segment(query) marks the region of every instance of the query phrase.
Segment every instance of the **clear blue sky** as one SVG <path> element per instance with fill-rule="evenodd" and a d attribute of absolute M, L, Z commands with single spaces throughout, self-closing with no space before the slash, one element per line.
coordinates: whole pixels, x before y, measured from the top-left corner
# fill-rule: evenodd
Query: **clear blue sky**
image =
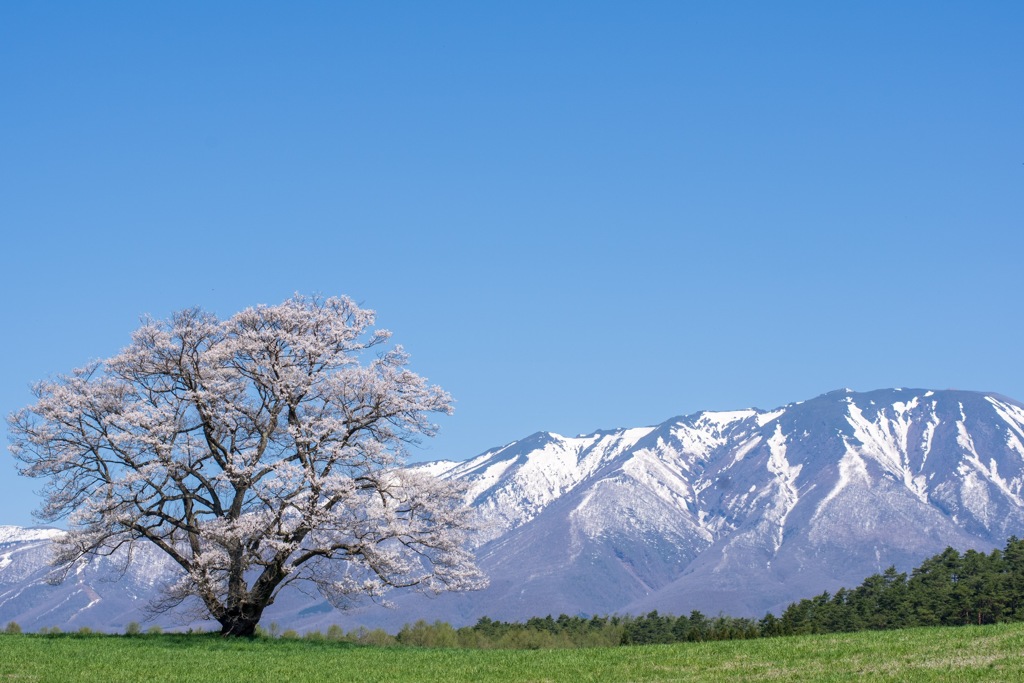
<path fill-rule="evenodd" d="M 455 395 L 458 409 L 418 459 L 465 458 L 541 429 L 572 434 L 603 428 L 646 425 L 702 409 L 770 408 L 846 386 L 861 390 L 894 386 L 994 390 L 1024 400 L 1021 298 L 1024 281 L 1024 3 L 976 3 L 546 2 L 235 3 L 35 2 L 0 4 L 0 229 L 3 235 L 0 355 L 0 409 L 5 415 L 30 402 L 29 383 L 119 351 L 142 316 L 199 305 L 225 317 L 251 304 L 280 302 L 295 292 L 349 295 L 371 308 L 412 354 L 412 367 Z M 0 523 L 30 524 L 35 481 L 18 478 L 7 455 L 0 464 Z"/>

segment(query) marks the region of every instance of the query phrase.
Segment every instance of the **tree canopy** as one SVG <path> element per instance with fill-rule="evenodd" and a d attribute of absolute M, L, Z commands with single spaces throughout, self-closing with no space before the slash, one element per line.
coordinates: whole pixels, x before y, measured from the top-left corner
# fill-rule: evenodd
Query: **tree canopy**
<path fill-rule="evenodd" d="M 223 321 L 199 309 L 183 310 L 165 321 L 146 319 L 122 352 L 34 386 L 35 403 L 9 416 L 12 451 L 24 475 L 44 480 L 44 504 L 37 516 L 46 521 L 68 518 L 69 533 L 60 540 L 56 562 L 65 569 L 86 556 L 120 553 L 129 560 L 136 543 L 154 544 L 180 567 L 180 578 L 154 607 L 161 610 L 191 600 L 230 635 L 252 635 L 263 611 L 284 587 L 300 581 L 313 583 L 334 605 L 362 595 L 378 598 L 395 586 L 433 592 L 481 588 L 486 582 L 463 543 L 472 521 L 458 485 L 405 468 L 406 445 L 437 432 L 430 415 L 451 413 L 452 397 L 407 368 L 408 357 L 400 346 L 386 347 L 391 333 L 373 327 L 375 314 L 346 299 L 296 296 L 280 305 L 251 307 Z"/>

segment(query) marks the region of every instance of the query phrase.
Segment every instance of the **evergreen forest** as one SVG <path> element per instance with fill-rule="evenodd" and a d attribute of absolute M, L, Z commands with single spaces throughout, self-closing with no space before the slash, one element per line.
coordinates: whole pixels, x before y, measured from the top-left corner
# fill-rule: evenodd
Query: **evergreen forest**
<path fill-rule="evenodd" d="M 503 622 L 484 617 L 471 627 L 456 629 L 441 621 L 431 624 L 421 621 L 403 628 L 394 640 L 407 645 L 434 646 L 536 648 L 653 644 L 738 639 L 935 626 L 983 625 L 1024 620 L 1024 541 L 1012 536 L 1002 550 L 996 549 L 988 554 L 972 550 L 961 553 L 951 547 L 928 559 L 908 574 L 891 567 L 879 574 L 871 575 L 855 588 L 828 592 L 790 604 L 779 617 L 769 612 L 761 620 L 723 616 L 707 616 L 696 610 L 682 617 L 652 612 L 642 616 L 568 616 L 532 618 L 524 622 Z"/>

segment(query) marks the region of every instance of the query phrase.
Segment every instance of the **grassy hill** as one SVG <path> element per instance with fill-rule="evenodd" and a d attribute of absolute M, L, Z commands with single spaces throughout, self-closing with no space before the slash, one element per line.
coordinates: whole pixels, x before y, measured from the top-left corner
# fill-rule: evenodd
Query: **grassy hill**
<path fill-rule="evenodd" d="M 0 635 L 0 680 L 37 681 L 191 681 L 206 683 L 234 681 L 392 682 L 419 681 L 571 681 L 575 683 L 594 681 L 845 681 L 860 680 L 923 681 L 1024 681 L 1024 623 L 978 627 L 934 628 L 722 642 L 568 650 L 485 650 L 423 649 L 404 647 L 377 648 L 323 641 L 291 640 L 226 640 L 210 635 L 147 635 L 131 637 L 92 635 Z"/>

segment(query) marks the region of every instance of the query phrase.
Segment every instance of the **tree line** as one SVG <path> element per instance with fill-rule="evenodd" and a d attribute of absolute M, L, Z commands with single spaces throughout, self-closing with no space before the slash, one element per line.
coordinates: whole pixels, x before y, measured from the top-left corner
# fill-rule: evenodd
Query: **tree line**
<path fill-rule="evenodd" d="M 483 617 L 473 626 L 456 629 L 444 622 L 419 622 L 404 627 L 395 638 L 396 643 L 419 646 L 540 648 L 656 644 L 725 640 L 932 626 L 982 625 L 1024 620 L 1024 541 L 1012 536 L 1003 548 L 987 553 L 971 550 L 961 553 L 951 547 L 927 559 L 909 573 L 898 572 L 894 566 L 867 578 L 854 589 L 843 588 L 792 603 L 778 616 L 768 612 L 761 620 L 720 615 L 711 617 L 695 610 L 688 615 L 674 616 L 653 611 L 643 616 L 568 616 L 532 618 L 522 622 L 502 622 Z"/>
<path fill-rule="evenodd" d="M 829 592 L 791 604 L 778 619 L 766 617 L 761 622 L 762 635 L 781 635 L 891 629 L 924 626 L 980 625 L 1024 620 L 1024 541 L 1012 536 L 1003 550 L 996 549 L 987 554 L 972 549 L 962 554 L 951 547 L 926 560 L 909 574 L 897 572 L 894 567 L 866 579 L 855 590 L 840 589 L 830 596 Z"/>

